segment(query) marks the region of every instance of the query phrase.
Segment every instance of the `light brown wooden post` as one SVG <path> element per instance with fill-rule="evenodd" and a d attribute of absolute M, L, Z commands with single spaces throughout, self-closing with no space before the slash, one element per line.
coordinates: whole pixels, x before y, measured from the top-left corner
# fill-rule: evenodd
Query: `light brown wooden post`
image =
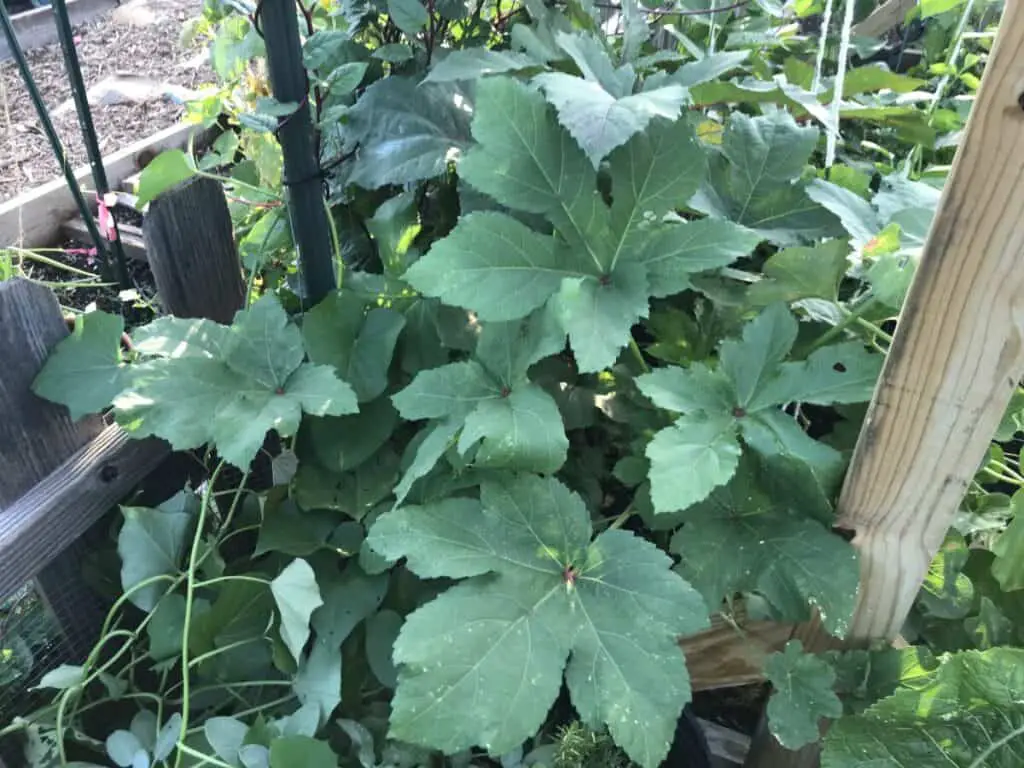
<path fill-rule="evenodd" d="M 1024 229 L 1019 225 L 1024 205 L 1024 5 L 1018 0 L 1008 2 L 992 54 L 897 329 L 896 335 L 859 439 L 840 498 L 838 525 L 853 532 L 861 560 L 860 594 L 847 643 L 854 645 L 877 639 L 891 640 L 900 632 L 932 560 L 942 542 L 1024 370 Z M 779 749 L 769 737 L 754 744 L 747 765 L 759 768 L 804 768 L 818 763 L 814 748 L 796 754 Z M 801 627 L 797 634 L 810 649 L 820 650 L 831 642 L 817 625 Z"/>
<path fill-rule="evenodd" d="M 223 191 L 219 183 L 213 179 L 194 177 L 165 192 L 152 201 L 143 222 L 143 231 L 149 263 L 155 279 L 159 299 L 167 313 L 180 317 L 194 318 L 203 317 L 228 325 L 244 303 L 245 289 L 233 236 L 233 226 Z"/>

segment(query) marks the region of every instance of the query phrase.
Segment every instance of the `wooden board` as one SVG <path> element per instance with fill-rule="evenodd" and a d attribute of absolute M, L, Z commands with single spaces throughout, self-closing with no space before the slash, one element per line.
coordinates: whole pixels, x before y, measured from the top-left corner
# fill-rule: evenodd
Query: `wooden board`
<path fill-rule="evenodd" d="M 47 247 L 58 243 L 61 224 L 77 215 L 76 205 L 63 177 L 59 177 L 0 205 L 0 247 L 16 246 L 26 248 Z M 105 158 L 104 165 L 110 189 L 118 189 L 123 180 L 135 174 L 154 154 L 166 150 L 186 147 L 191 136 L 195 136 L 195 147 L 200 148 L 207 147 L 214 133 L 191 124 L 177 124 L 139 141 Z M 91 167 L 84 165 L 75 170 L 75 177 L 83 189 L 92 187 Z"/>
<path fill-rule="evenodd" d="M 26 51 L 56 43 L 59 38 L 52 8 L 47 7 L 30 10 L 13 15 L 11 20 L 21 48 Z M 119 0 L 67 0 L 66 5 L 70 22 L 74 26 L 84 23 L 119 4 Z M 5 36 L 0 33 L 0 60 L 10 59 L 12 54 Z"/>
<path fill-rule="evenodd" d="M 763 681 L 763 663 L 766 655 L 780 650 L 792 636 L 793 625 L 762 621 L 746 621 L 742 609 L 738 609 L 731 623 L 718 615 L 712 617 L 712 625 L 708 630 L 680 640 L 680 645 L 685 656 L 693 690 L 706 690 L 744 685 Z"/>
<path fill-rule="evenodd" d="M 126 256 L 137 261 L 148 262 L 142 228 L 123 223 L 118 225 L 118 233 Z M 90 243 L 90 236 L 84 222 L 79 218 L 74 218 L 62 223 L 60 230 L 63 238 L 81 241 L 86 243 Z"/>
<path fill-rule="evenodd" d="M 8 595 L 34 576 L 42 565 L 56 557 L 66 545 L 76 540 L 95 522 L 115 505 L 170 453 L 167 444 L 157 439 L 135 440 L 115 425 L 111 425 L 13 504 L 0 511 L 0 596 Z"/>
<path fill-rule="evenodd" d="M 1007 5 L 987 68 L 923 251 L 920 265 L 898 322 L 896 333 L 852 458 L 838 504 L 838 526 L 853 532 L 861 566 L 860 591 L 846 644 L 857 645 L 897 636 L 1011 398 L 1024 373 L 1024 233 L 1019 216 L 1024 207 L 1024 2 L 1014 0 Z M 761 768 L 810 768 L 819 764 L 816 747 L 794 753 L 783 750 L 769 737 L 756 738 L 746 765 Z M 809 650 L 820 651 L 835 643 L 815 621 L 795 633 Z"/>

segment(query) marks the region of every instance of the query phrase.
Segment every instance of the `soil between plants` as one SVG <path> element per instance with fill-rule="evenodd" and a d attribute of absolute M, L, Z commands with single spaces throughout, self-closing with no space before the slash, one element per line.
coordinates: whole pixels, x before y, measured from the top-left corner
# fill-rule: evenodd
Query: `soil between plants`
<path fill-rule="evenodd" d="M 201 14 L 202 0 L 129 0 L 75 29 L 76 45 L 83 78 L 88 88 L 117 73 L 141 76 L 157 81 L 195 89 L 212 82 L 213 76 L 201 47 L 183 48 L 180 35 L 185 22 Z M 0 202 L 47 182 L 60 175 L 60 167 L 51 150 L 15 63 L 11 60 L 0 63 Z M 93 119 L 102 153 L 107 155 L 176 123 L 184 108 L 170 101 L 157 99 L 146 102 L 92 106 Z M 72 98 L 60 44 L 26 52 L 32 75 L 48 109 L 52 111 Z M 72 165 L 77 167 L 88 162 L 75 110 L 71 107 L 52 119 Z"/>

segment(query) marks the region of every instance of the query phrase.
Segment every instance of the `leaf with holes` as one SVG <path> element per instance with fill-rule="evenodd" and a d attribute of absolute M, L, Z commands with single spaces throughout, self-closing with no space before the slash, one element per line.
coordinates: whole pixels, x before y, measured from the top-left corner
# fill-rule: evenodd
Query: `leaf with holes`
<path fill-rule="evenodd" d="M 465 579 L 411 614 L 401 629 L 393 654 L 400 669 L 391 722 L 394 737 L 453 753 L 478 744 L 494 754 L 506 753 L 534 733 L 543 721 L 565 674 L 574 702 L 587 722 L 606 722 L 615 740 L 640 766 L 659 766 L 674 738 L 676 719 L 690 694 L 687 674 L 675 638 L 707 626 L 707 614 L 698 596 L 669 569 L 670 560 L 653 546 L 624 531 L 610 530 L 593 539 L 589 517 L 581 499 L 555 480 L 526 475 L 482 485 L 480 498 L 450 499 L 427 506 L 399 508 L 382 516 L 371 529 L 367 544 L 391 561 L 404 557 L 410 570 L 424 578 L 443 577 Z M 494 695 L 482 700 L 472 696 L 482 685 Z"/>

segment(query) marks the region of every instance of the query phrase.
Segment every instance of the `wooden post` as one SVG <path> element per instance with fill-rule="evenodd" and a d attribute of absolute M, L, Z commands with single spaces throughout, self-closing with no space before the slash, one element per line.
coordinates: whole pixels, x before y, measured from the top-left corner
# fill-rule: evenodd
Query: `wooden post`
<path fill-rule="evenodd" d="M 0 357 L 4 362 L 4 374 L 0 381 L 0 444 L 0 519 L 6 531 L 11 520 L 6 511 L 30 489 L 103 430 L 104 425 L 100 416 L 87 416 L 75 424 L 64 407 L 41 400 L 32 393 L 31 386 L 50 351 L 68 332 L 56 299 L 48 289 L 20 279 L 0 284 Z M 59 614 L 65 606 L 73 610 L 70 616 L 58 616 L 68 631 L 77 631 L 76 624 L 95 624 L 95 614 L 86 617 L 81 614 L 96 603 L 79 578 L 69 582 L 55 580 L 47 599 Z M 1 551 L 0 568 L 7 570 L 14 552 Z M 63 597 L 66 590 L 71 604 L 66 606 Z M 59 533 L 64 527 L 63 520 L 53 533 Z M 40 581 L 45 584 L 48 575 L 40 573 Z M 51 539 L 43 542 L 49 547 L 54 546 Z M 0 532 L 0 542 L 7 538 Z M 0 597 L 9 592 L 0 590 Z M 71 543 L 64 539 L 60 545 Z"/>
<path fill-rule="evenodd" d="M 861 563 L 860 592 L 847 643 L 854 646 L 875 639 L 893 640 L 899 632 L 1010 399 L 1024 372 L 1024 230 L 1019 226 L 1024 197 L 1024 3 L 1013 0 L 1006 7 L 997 40 L 934 221 L 891 348 L 865 422 L 839 500 L 837 525 L 854 532 Z M 796 754 L 779 749 L 772 738 L 755 739 L 747 766 L 798 768 L 818 765 L 816 748 Z M 831 642 L 816 623 L 797 630 L 808 649 L 821 650 Z"/>
<path fill-rule="evenodd" d="M 158 296 L 167 314 L 188 318 L 206 318 L 227 325 L 244 304 L 245 290 L 234 240 L 233 225 L 221 185 L 211 178 L 193 177 L 162 194 L 152 201 L 143 222 L 143 233 L 150 266 L 156 283 Z"/>
<path fill-rule="evenodd" d="M 0 495 L 0 601 L 35 577 L 39 596 L 55 616 L 63 637 L 61 652 L 66 661 L 79 658 L 92 647 L 107 610 L 82 579 L 81 565 L 84 546 L 79 538 L 148 471 L 167 450 L 158 440 L 127 446 L 127 437 L 115 427 L 106 427 L 100 416 L 88 416 L 73 423 L 65 407 L 37 398 L 30 388 L 51 349 L 69 332 L 55 297 L 49 289 L 21 279 L 0 283 L 0 359 L 5 363 L 0 383 Z"/>

